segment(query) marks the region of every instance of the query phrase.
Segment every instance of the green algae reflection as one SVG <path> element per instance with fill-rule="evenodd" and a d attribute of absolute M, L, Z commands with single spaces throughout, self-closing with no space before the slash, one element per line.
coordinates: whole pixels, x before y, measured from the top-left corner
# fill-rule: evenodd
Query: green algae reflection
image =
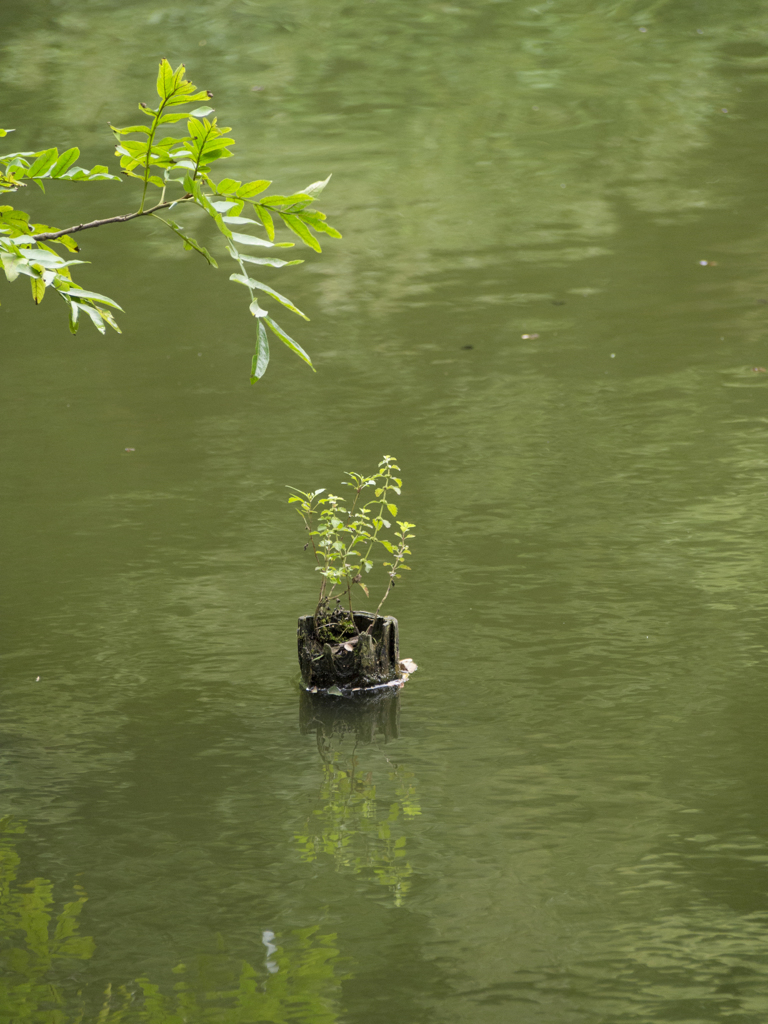
<path fill-rule="evenodd" d="M 337 1024 L 343 975 L 338 968 L 339 952 L 334 934 L 321 934 L 317 926 L 289 931 L 283 942 L 268 930 L 260 934 L 267 956 L 258 968 L 221 950 L 174 967 L 175 982 L 162 987 L 146 976 L 122 985 L 108 985 L 105 992 L 88 993 L 82 964 L 97 955 L 93 939 L 79 933 L 79 917 L 88 895 L 76 885 L 76 897 L 56 913 L 53 882 L 39 877 L 25 883 L 18 880 L 22 863 L 14 845 L 26 826 L 7 818 L 0 820 L 0 1021 L 4 1024 L 79 1024 L 85 1021 L 114 1024 L 253 1024 L 257 1021 L 285 1024 Z"/>
<path fill-rule="evenodd" d="M 406 823 L 421 814 L 413 773 L 373 748 L 383 762 L 376 778 L 373 770 L 366 770 L 359 749 L 373 742 L 379 732 L 386 742 L 399 735 L 399 693 L 394 693 L 378 699 L 367 697 L 358 702 L 342 698 L 334 699 L 302 691 L 300 713 L 302 733 L 315 732 L 321 760 L 322 779 L 317 801 L 302 830 L 293 837 L 303 860 L 309 862 L 330 858 L 338 872 L 364 875 L 390 890 L 395 906 L 401 906 L 409 890 L 413 869 L 407 858 Z"/>

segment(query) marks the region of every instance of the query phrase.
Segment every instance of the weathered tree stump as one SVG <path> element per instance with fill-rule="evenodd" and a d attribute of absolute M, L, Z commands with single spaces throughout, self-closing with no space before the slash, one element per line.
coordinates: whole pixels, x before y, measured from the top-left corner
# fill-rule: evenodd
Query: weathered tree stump
<path fill-rule="evenodd" d="M 364 689 L 395 681 L 402 675 L 399 666 L 399 641 L 397 620 L 393 617 L 378 616 L 370 633 L 366 632 L 374 618 L 371 613 L 356 611 L 352 613 L 359 634 L 335 644 L 320 643 L 315 635 L 313 616 L 302 616 L 298 623 L 298 656 L 303 680 L 306 687 L 317 687 L 319 691 L 335 686 L 345 690 Z"/>

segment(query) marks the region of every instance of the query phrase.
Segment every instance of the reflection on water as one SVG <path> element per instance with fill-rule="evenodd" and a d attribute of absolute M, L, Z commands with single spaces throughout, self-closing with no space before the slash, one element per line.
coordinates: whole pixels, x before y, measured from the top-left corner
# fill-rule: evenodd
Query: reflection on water
<path fill-rule="evenodd" d="M 258 968 L 225 953 L 221 936 L 219 953 L 198 956 L 189 964 L 178 964 L 173 970 L 176 980 L 167 992 L 145 976 L 118 986 L 108 985 L 98 1009 L 98 1024 L 142 1023 L 151 1024 L 210 1021 L 225 1024 L 252 1024 L 256 1021 L 334 1024 L 339 1020 L 338 1009 L 342 981 L 350 975 L 340 972 L 335 934 L 321 934 L 317 926 L 291 931 L 282 942 L 269 930 L 261 936 L 267 953 Z M 77 898 L 56 912 L 53 884 L 43 877 L 20 883 L 21 862 L 14 843 L 25 831 L 25 825 L 6 817 L 0 821 L 0 1018 L 6 1024 L 79 1024 L 83 1019 L 96 1020 L 96 1009 L 82 993 L 83 977 L 77 963 L 92 959 L 96 951 L 93 939 L 79 933 L 79 918 L 87 897 L 80 886 L 75 886 Z"/>
<path fill-rule="evenodd" d="M 379 733 L 386 743 L 399 736 L 400 693 L 350 698 L 313 694 L 301 689 L 300 694 L 300 725 L 302 733 L 316 732 L 318 750 L 322 760 L 322 781 L 318 797 L 303 830 L 293 837 L 305 862 L 312 862 L 323 856 L 331 859 L 337 871 L 365 875 L 388 888 L 396 906 L 401 907 L 410 888 L 411 864 L 407 861 L 407 822 L 421 814 L 413 772 L 378 750 L 374 768 L 366 770 L 365 745 L 374 743 Z"/>
<path fill-rule="evenodd" d="M 79 934 L 79 917 L 87 897 L 80 886 L 75 887 L 77 899 L 65 904 L 57 914 L 54 909 L 53 885 L 48 879 L 38 877 L 26 882 L 19 882 L 20 859 L 13 840 L 24 833 L 24 826 L 6 817 L 0 821 L 0 965 L 0 1018 L 10 1024 L 27 1019 L 38 1024 L 58 1024 L 71 1018 L 60 1015 L 66 1000 L 65 991 L 73 987 L 66 980 L 73 970 L 73 962 L 88 960 L 94 955 L 93 939 Z"/>
<path fill-rule="evenodd" d="M 302 687 L 299 698 L 299 713 L 300 733 L 305 734 L 316 733 L 318 749 L 323 757 L 333 740 L 353 735 L 356 743 L 367 744 L 373 743 L 378 735 L 382 736 L 385 744 L 400 736 L 400 690 L 386 692 L 377 695 L 331 696 L 310 692 Z"/>
<path fill-rule="evenodd" d="M 173 969 L 177 978 L 171 992 L 164 992 L 147 978 L 139 978 L 133 984 L 108 989 L 98 1019 L 100 1024 L 119 1024 L 124 1021 L 146 1024 L 176 1024 L 180 1022 L 222 1024 L 254 1024 L 261 1021 L 279 1024 L 338 1024 L 341 982 L 349 975 L 339 973 L 336 935 L 321 935 L 316 926 L 291 932 L 283 944 L 268 930 L 262 937 L 268 954 L 258 969 L 223 953 L 197 957 L 191 964 L 179 964 Z"/>

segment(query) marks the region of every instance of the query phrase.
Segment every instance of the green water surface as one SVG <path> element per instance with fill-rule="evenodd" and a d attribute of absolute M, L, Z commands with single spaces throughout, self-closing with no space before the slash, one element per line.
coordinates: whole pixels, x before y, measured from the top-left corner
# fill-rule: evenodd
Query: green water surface
<path fill-rule="evenodd" d="M 271 177 L 282 193 L 334 173 L 321 205 L 345 237 L 270 279 L 312 316 L 293 333 L 317 363 L 316 375 L 282 348 L 257 388 L 247 382 L 256 331 L 237 287 L 145 221 L 83 234 L 82 283 L 124 305 L 123 335 L 68 334 L 64 305 L 52 295 L 36 310 L 24 280 L 1 288 L 3 549 L 1 795 L 6 830 L 0 840 L 0 1021 L 46 1024 L 214 1021 L 224 1024 L 655 1024 L 659 1022 L 761 1024 L 768 1015 L 768 694 L 766 690 L 768 357 L 767 0 L 457 0 L 315 0 L 1 0 L 0 125 L 17 129 L 8 150 L 79 144 L 86 164 L 113 160 L 107 123 L 132 124 L 138 100 L 151 101 L 157 60 L 183 61 L 239 140 L 227 174 Z M 312 609 L 315 579 L 284 485 L 337 488 L 344 469 L 371 470 L 384 452 L 398 456 L 405 483 L 400 511 L 417 524 L 412 571 L 387 605 L 400 622 L 402 652 L 420 664 L 396 706 L 334 735 L 300 717 L 294 623 Z M 60 185 L 7 197 L 57 226 L 130 209 L 129 184 Z"/>

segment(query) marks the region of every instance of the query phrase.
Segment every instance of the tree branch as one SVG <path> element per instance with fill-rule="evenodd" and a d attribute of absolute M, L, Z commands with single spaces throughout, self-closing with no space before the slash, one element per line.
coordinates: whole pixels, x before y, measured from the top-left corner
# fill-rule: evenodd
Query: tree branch
<path fill-rule="evenodd" d="M 152 208 L 123 215 L 91 221 L 53 232 L 45 232 L 31 236 L 37 241 L 49 241 L 84 230 L 99 227 L 107 224 L 125 222 L 152 214 L 159 210 L 164 209 L 192 198 L 189 193 L 180 199 L 158 204 Z"/>

